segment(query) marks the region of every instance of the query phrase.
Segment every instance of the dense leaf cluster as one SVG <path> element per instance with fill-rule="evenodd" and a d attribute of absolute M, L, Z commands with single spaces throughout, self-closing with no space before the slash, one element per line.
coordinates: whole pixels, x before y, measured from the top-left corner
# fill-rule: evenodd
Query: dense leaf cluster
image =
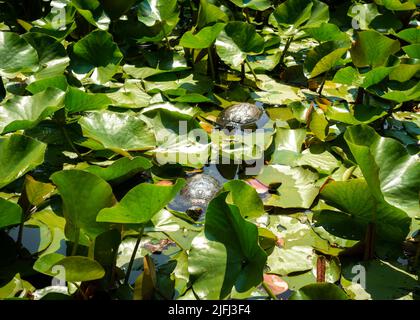
<path fill-rule="evenodd" d="M 420 165 L 418 156 L 420 131 L 420 34 L 418 0 L 337 1 L 333 0 L 52 0 L 2 0 L 0 10 L 0 299 L 251 299 L 285 298 L 296 299 L 411 299 L 419 297 L 420 247 L 420 212 L 419 205 Z M 217 146 L 211 136 L 221 110 L 241 101 L 262 104 L 267 117 L 262 144 L 255 150 L 246 144 L 230 148 L 235 137 L 224 137 Z M 187 177 L 202 171 L 217 174 L 222 188 L 208 206 L 203 223 L 169 206 L 185 186 Z M 206 166 L 214 149 L 233 159 L 238 152 L 251 159 L 256 151 L 264 156 L 264 165 L 254 177 L 245 175 L 241 166 Z M 200 142 L 188 133 L 199 130 L 207 138 Z"/>

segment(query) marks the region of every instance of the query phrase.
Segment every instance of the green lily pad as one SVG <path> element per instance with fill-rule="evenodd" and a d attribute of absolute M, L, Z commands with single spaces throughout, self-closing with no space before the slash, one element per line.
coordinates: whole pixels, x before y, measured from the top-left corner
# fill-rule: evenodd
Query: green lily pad
<path fill-rule="evenodd" d="M 32 170 L 39 165 L 43 163 L 46 149 L 46 145 L 32 138 L 16 134 L 5 138 L 0 138 L 0 189 L 22 176 L 27 172 Z"/>
<path fill-rule="evenodd" d="M 65 108 L 70 112 L 78 112 L 94 110 L 101 109 L 105 109 L 112 103 L 111 99 L 107 97 L 107 95 L 101 93 L 93 94 L 87 93 L 83 91 L 73 87 L 69 87 L 65 99 Z"/>
<path fill-rule="evenodd" d="M 315 284 L 311 284 L 303 287 L 294 293 L 292 295 L 289 299 L 292 300 L 348 300 L 349 298 L 344 291 L 334 284 L 328 283 L 319 283 Z"/>
<path fill-rule="evenodd" d="M 100 83 L 104 83 L 110 80 L 117 70 L 117 67 L 122 60 L 123 56 L 117 45 L 113 41 L 111 34 L 105 31 L 100 30 L 96 30 L 86 36 L 74 44 L 71 60 L 71 66 L 75 73 L 83 75 L 94 71 L 92 76 Z"/>
<path fill-rule="evenodd" d="M 0 198 L 0 213 L 1 211 L 0 220 L 0 229 L 6 227 L 19 224 L 21 222 L 22 210 L 20 206 L 12 202 L 6 200 L 2 198 Z"/>
<path fill-rule="evenodd" d="M 213 44 L 220 32 L 224 29 L 225 25 L 224 23 L 217 23 L 212 26 L 206 27 L 199 31 L 198 33 L 194 34 L 191 31 L 184 33 L 180 41 L 180 45 L 187 48 L 201 49 L 208 48 Z"/>
<path fill-rule="evenodd" d="M 38 67 L 38 63 L 39 59 L 38 55 L 35 49 L 31 46 L 21 37 L 18 34 L 10 32 L 5 32 L 1 31 L 0 34 L 0 71 L 5 73 L 26 72 L 31 72 L 35 71 Z"/>
<path fill-rule="evenodd" d="M 361 169 L 373 196 L 379 201 L 383 200 L 393 206 L 404 211 L 412 217 L 418 215 L 418 187 L 420 184 L 420 163 L 417 156 L 408 154 L 405 148 L 399 143 L 393 139 L 381 137 L 371 128 L 365 125 L 358 125 L 348 128 L 345 134 L 345 139 L 352 153 Z"/>
<path fill-rule="evenodd" d="M 112 206 L 115 202 L 115 199 L 109 184 L 102 179 L 90 173 L 77 170 L 67 170 L 54 173 L 50 178 L 56 186 L 63 200 L 63 212 L 66 219 L 66 236 L 72 241 L 77 242 L 80 235 L 86 234 L 91 241 L 104 231 L 109 229 L 108 224 L 99 223 L 96 219 L 101 209 Z"/>
<path fill-rule="evenodd" d="M 264 47 L 264 40 L 256 31 L 253 25 L 243 22 L 236 21 L 238 22 L 229 22 L 221 32 L 217 38 L 216 43 L 215 43 L 217 52 L 221 59 L 228 64 L 234 66 L 238 66 L 244 62 L 248 54 L 256 54 L 261 53 Z"/>
<path fill-rule="evenodd" d="M 188 261 L 188 270 L 190 274 L 194 291 L 200 299 L 222 299 L 227 297 L 235 286 L 237 292 L 244 292 L 261 283 L 263 276 L 263 269 L 267 258 L 265 253 L 258 243 L 258 231 L 256 226 L 242 218 L 237 206 L 225 204 L 227 193 L 223 193 L 210 202 L 207 211 L 204 231 L 194 238 Z"/>
<path fill-rule="evenodd" d="M 64 100 L 65 92 L 54 88 L 49 88 L 44 91 L 31 96 L 16 96 L 0 107 L 0 130 L 2 133 L 6 133 L 19 130 L 32 128 L 38 124 L 39 122 L 64 106 Z"/>
<path fill-rule="evenodd" d="M 264 207 L 262 202 L 254 188 L 249 185 L 243 181 L 239 180 L 233 180 L 224 184 L 224 189 L 230 192 L 227 198 L 228 203 L 236 205 L 238 207 L 241 214 L 244 218 L 257 218 L 264 214 L 265 214 Z"/>
<path fill-rule="evenodd" d="M 156 144 L 155 136 L 152 130 L 144 120 L 143 116 L 130 112 L 120 113 L 108 111 L 92 112 L 78 120 L 84 135 L 101 143 L 104 147 L 115 151 L 124 154 L 128 151 L 139 150 L 145 150 L 154 148 Z"/>
<path fill-rule="evenodd" d="M 182 188 L 186 182 L 180 178 L 174 186 L 164 186 L 145 183 L 139 185 L 128 192 L 118 204 L 113 207 L 102 210 L 97 217 L 97 221 L 108 222 L 138 224 L 145 223 L 149 221 L 156 214 L 168 204 Z"/>
<path fill-rule="evenodd" d="M 368 31 L 364 31 L 357 33 L 357 39 L 351 50 L 350 50 L 353 62 L 357 67 L 363 67 L 367 66 L 376 67 L 384 65 L 388 60 L 391 55 L 399 51 L 400 47 L 399 41 L 390 39 L 390 38 L 375 31 L 370 30 Z M 372 50 L 373 47 L 376 50 Z"/>
<path fill-rule="evenodd" d="M 34 268 L 35 270 L 44 274 L 57 277 L 58 279 L 70 282 L 79 282 L 96 280 L 104 277 L 105 272 L 102 266 L 94 260 L 86 257 L 77 256 L 65 257 L 59 254 L 54 253 L 40 257 L 35 263 Z"/>

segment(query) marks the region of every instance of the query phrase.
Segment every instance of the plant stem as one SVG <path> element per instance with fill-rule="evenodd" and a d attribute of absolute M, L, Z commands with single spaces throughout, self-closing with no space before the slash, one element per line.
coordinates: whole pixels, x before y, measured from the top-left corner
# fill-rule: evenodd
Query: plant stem
<path fill-rule="evenodd" d="M 209 47 L 208 49 L 207 47 L 208 55 L 208 59 L 209 65 L 211 70 L 212 78 L 215 82 L 216 78 L 216 72 L 214 64 L 213 56 L 211 47 Z"/>
<path fill-rule="evenodd" d="M 248 67 L 253 75 L 253 76 L 255 80 L 255 82 L 258 82 L 258 79 L 253 69 L 247 59 L 248 58 L 245 58 L 245 62 Z"/>
<path fill-rule="evenodd" d="M 63 124 L 61 127 L 61 130 L 66 140 L 70 147 L 77 155 L 80 159 L 83 159 L 83 156 L 81 154 L 74 145 L 67 131 L 67 130 Z"/>
<path fill-rule="evenodd" d="M 241 66 L 241 79 L 240 83 L 243 84 L 245 79 L 245 63 L 242 63 Z"/>
<path fill-rule="evenodd" d="M 81 294 L 84 300 L 89 300 L 88 295 L 87 297 L 84 291 L 83 293 L 83 291 L 79 285 L 77 283 L 73 282 L 73 283 Z"/>
<path fill-rule="evenodd" d="M 291 36 L 287 39 L 284 49 L 280 58 L 279 64 L 281 67 L 284 63 L 284 60 L 288 51 L 289 48 L 293 40 L 293 36 Z"/>
<path fill-rule="evenodd" d="M 77 255 L 78 245 L 79 247 L 80 235 L 80 229 L 77 229 L 76 234 L 76 239 L 73 245 L 72 249 L 71 256 L 73 256 Z"/>
<path fill-rule="evenodd" d="M 317 260 L 317 282 L 319 283 L 323 283 L 325 282 L 326 266 L 326 260 L 324 256 L 319 256 Z"/>
<path fill-rule="evenodd" d="M 140 245 L 141 239 L 143 235 L 144 231 L 144 225 L 142 225 L 139 230 L 138 238 L 137 239 L 132 255 L 127 269 L 126 276 L 124 281 L 124 285 L 126 285 L 128 284 L 131 273 L 133 266 L 136 254 Z"/>
<path fill-rule="evenodd" d="M 321 95 L 328 75 L 328 70 L 326 73 L 325 71 L 322 81 L 320 88 L 319 86 L 318 94 L 320 94 Z"/>
<path fill-rule="evenodd" d="M 271 299 L 276 300 L 278 300 L 277 296 L 274 294 L 267 284 L 263 281 L 262 284 L 262 286 L 265 290 Z"/>
<path fill-rule="evenodd" d="M 244 7 L 243 12 L 245 15 L 247 23 L 251 23 L 248 10 L 249 9 L 245 8 Z"/>

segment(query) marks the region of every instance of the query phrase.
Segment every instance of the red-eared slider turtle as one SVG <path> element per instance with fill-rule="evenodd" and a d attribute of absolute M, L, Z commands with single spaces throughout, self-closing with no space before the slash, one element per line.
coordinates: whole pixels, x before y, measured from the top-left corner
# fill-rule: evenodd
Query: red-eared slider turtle
<path fill-rule="evenodd" d="M 261 119 L 264 113 L 263 109 L 254 104 L 248 103 L 240 103 L 231 106 L 223 110 L 218 117 L 217 122 L 222 128 L 245 128 L 250 127 L 257 126 L 257 122 Z"/>
<path fill-rule="evenodd" d="M 169 207 L 173 209 L 173 210 L 185 212 L 191 217 L 196 220 L 205 212 L 210 201 L 214 198 L 221 188 L 221 186 L 217 180 L 211 176 L 206 174 L 196 174 L 188 179 L 186 184 L 177 197 L 171 203 Z"/>

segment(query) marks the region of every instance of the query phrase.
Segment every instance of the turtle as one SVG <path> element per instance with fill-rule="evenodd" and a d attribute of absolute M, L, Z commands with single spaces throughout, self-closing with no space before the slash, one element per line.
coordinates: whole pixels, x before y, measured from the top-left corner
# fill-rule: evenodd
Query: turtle
<path fill-rule="evenodd" d="M 209 203 L 217 194 L 221 188 L 219 181 L 207 174 L 199 173 L 187 179 L 187 183 L 183 188 L 178 196 L 171 202 L 170 207 L 175 210 L 185 212 L 192 218 L 195 220 L 201 220 L 203 217 Z"/>
<path fill-rule="evenodd" d="M 220 114 L 216 121 L 218 125 L 224 128 L 240 128 L 244 129 L 249 127 L 256 126 L 257 122 L 261 119 L 264 113 L 263 109 L 254 104 L 248 103 L 238 103 L 240 104 L 235 104 L 223 110 Z"/>

